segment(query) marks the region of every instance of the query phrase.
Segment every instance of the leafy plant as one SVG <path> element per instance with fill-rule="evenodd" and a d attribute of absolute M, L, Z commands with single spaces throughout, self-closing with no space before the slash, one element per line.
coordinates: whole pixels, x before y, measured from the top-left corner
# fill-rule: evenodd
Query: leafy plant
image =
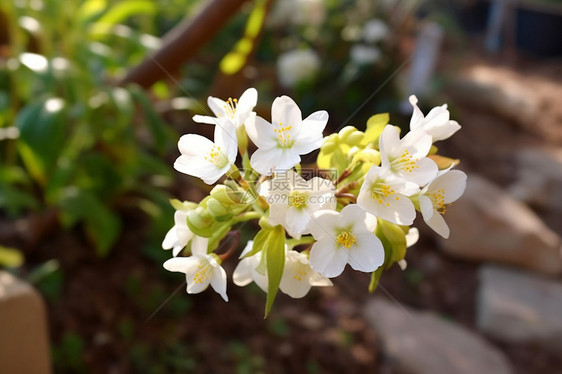
<path fill-rule="evenodd" d="M 143 25 L 154 23 L 157 9 L 152 1 L 131 1 L 111 2 L 103 0 L 68 1 L 55 0 L 41 3 L 41 10 L 30 2 L 1 3 L 0 13 L 9 21 L 4 36 L 8 41 L 0 54 L 0 129 L 14 129 L 19 136 L 14 139 L 1 139 L 0 159 L 3 165 L 0 174 L 0 207 L 12 216 L 53 206 L 59 213 L 60 221 L 67 229 L 80 223 L 100 256 L 106 255 L 115 243 L 122 229 L 121 220 L 117 211 L 124 206 L 139 206 L 152 216 L 162 220 L 168 210 L 166 193 L 160 188 L 171 181 L 170 169 L 159 160 L 171 144 L 172 133 L 156 112 L 147 94 L 136 86 L 120 87 L 114 84 L 117 76 L 138 62 L 161 43 L 157 37 L 132 29 L 151 28 Z"/>

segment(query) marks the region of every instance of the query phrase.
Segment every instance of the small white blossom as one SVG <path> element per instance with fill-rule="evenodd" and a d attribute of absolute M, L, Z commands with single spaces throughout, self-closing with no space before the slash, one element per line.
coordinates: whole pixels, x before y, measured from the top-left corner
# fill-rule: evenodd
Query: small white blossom
<path fill-rule="evenodd" d="M 362 65 L 373 64 L 377 62 L 381 57 L 381 52 L 378 48 L 360 44 L 358 44 L 353 46 L 350 50 L 350 56 L 351 60 L 357 64 Z"/>
<path fill-rule="evenodd" d="M 162 245 L 163 249 L 167 250 L 172 249 L 173 255 L 175 258 L 179 253 L 188 243 L 195 235 L 189 228 L 187 225 L 187 215 L 188 211 L 184 210 L 177 210 L 174 214 L 174 225 L 167 233 L 163 241 Z"/>
<path fill-rule="evenodd" d="M 241 127 L 252 112 L 257 103 L 258 94 L 256 88 L 249 88 L 241 95 L 239 100 L 230 98 L 226 101 L 210 96 L 208 99 L 208 107 L 212 110 L 216 117 L 196 115 L 192 118 L 196 122 L 210 124 L 214 124 L 218 126 L 226 126 L 230 125 L 224 121 L 228 121 L 237 128 Z"/>
<path fill-rule="evenodd" d="M 215 126 L 215 143 L 202 136 L 194 134 L 183 135 L 178 142 L 178 147 L 181 154 L 174 163 L 174 168 L 180 172 L 200 178 L 207 184 L 213 184 L 230 169 L 231 165 L 235 163 L 237 152 L 237 143 L 235 129 L 231 126 Z"/>
<path fill-rule="evenodd" d="M 363 37 L 366 42 L 371 43 L 375 43 L 385 39 L 389 35 L 389 30 L 387 25 L 384 21 L 375 18 L 367 21 L 363 27 Z"/>
<path fill-rule="evenodd" d="M 280 224 L 284 226 L 288 233 L 292 236 L 298 239 L 303 234 L 309 233 L 307 226 L 314 212 L 321 209 L 335 210 L 337 201 L 334 195 L 335 187 L 331 181 L 319 177 L 315 177 L 308 181 L 305 180 L 294 171 L 290 170 L 285 172 L 278 171 L 274 178 L 267 183 L 263 185 L 261 193 L 265 195 L 270 207 L 270 221 L 272 225 Z"/>
<path fill-rule="evenodd" d="M 322 133 L 328 121 L 328 113 L 324 111 L 316 111 L 303 120 L 300 109 L 292 99 L 286 96 L 282 96 L 275 99 L 272 105 L 272 124 L 258 116 L 251 116 L 246 123 L 247 134 L 258 148 L 252 155 L 250 162 L 252 167 L 261 174 L 270 175 L 277 169 L 284 170 L 289 170 L 300 162 L 300 156 L 312 152 L 321 146 L 323 138 Z"/>
<path fill-rule="evenodd" d="M 316 240 L 310 252 L 310 264 L 314 270 L 329 278 L 335 277 L 341 274 L 348 262 L 353 269 L 364 272 L 373 272 L 384 263 L 384 250 L 380 239 L 373 233 L 376 227 L 376 219 L 370 216 L 357 204 L 352 204 L 343 208 L 341 212 L 322 210 L 315 213 L 314 218 L 310 223 L 310 231 Z"/>
<path fill-rule="evenodd" d="M 308 293 L 312 286 L 331 286 L 332 282 L 315 271 L 311 267 L 307 256 L 294 250 L 286 251 L 286 255 L 285 264 L 279 288 L 282 292 L 294 298 L 300 298 L 304 296 Z M 242 258 L 235 270 L 233 276 L 233 280 L 236 285 L 243 287 L 254 281 L 266 294 L 268 290 L 268 281 L 267 274 L 261 274 L 256 270 L 262 259 L 262 252 L 259 252 L 254 255 L 246 258 Z M 240 256 L 242 257 L 251 251 L 253 246 L 253 241 L 249 241 L 247 245 Z"/>
<path fill-rule="evenodd" d="M 253 241 L 249 240 L 239 258 L 241 259 L 234 271 L 233 276 L 233 282 L 238 286 L 242 287 L 254 282 L 265 292 L 267 293 L 268 285 L 268 280 L 266 274 L 262 274 L 256 270 L 262 259 L 262 253 L 261 251 L 249 257 L 242 258 L 253 249 Z"/>
<path fill-rule="evenodd" d="M 312 286 L 331 286 L 333 285 L 331 281 L 314 270 L 311 266 L 308 258 L 305 254 L 292 250 L 287 252 L 286 256 L 285 265 L 280 285 L 280 290 L 286 294 L 293 298 L 302 298 L 309 292 Z"/>
<path fill-rule="evenodd" d="M 419 199 L 420 209 L 424 220 L 432 229 L 444 238 L 448 238 L 450 231 L 448 226 L 442 216 L 446 211 L 446 206 L 457 200 L 463 194 L 466 187 L 467 176 L 464 172 L 457 170 L 447 170 L 442 172 L 428 185 L 419 192 Z"/>
<path fill-rule="evenodd" d="M 413 131 L 419 129 L 421 129 L 431 136 L 433 142 L 446 139 L 450 137 L 462 127 L 455 121 L 450 119 L 450 114 L 447 108 L 447 104 L 432 109 L 425 117 L 417 105 L 418 101 L 417 96 L 412 95 L 408 98 L 413 108 L 413 113 L 410 122 L 410 130 Z"/>
<path fill-rule="evenodd" d="M 392 173 L 404 179 L 423 186 L 435 177 L 438 171 L 437 164 L 432 160 L 426 157 L 432 145 L 432 138 L 422 130 L 411 131 L 400 140 L 398 129 L 391 125 L 387 125 L 382 132 L 379 139 L 379 145 L 381 156 L 381 162 L 383 167 L 387 167 Z"/>
<path fill-rule="evenodd" d="M 368 212 L 375 216 L 393 223 L 401 225 L 411 225 L 416 215 L 414 205 L 408 196 L 416 193 L 420 190 L 417 185 L 394 176 L 385 168 L 377 166 L 372 166 L 369 170 L 362 185 L 357 199 L 357 203 Z"/>
<path fill-rule="evenodd" d="M 277 63 L 277 70 L 280 83 L 285 87 L 292 87 L 301 82 L 311 80 L 316 74 L 320 67 L 321 61 L 317 54 L 312 49 L 296 49 L 284 53 L 279 56 Z"/>
<path fill-rule="evenodd" d="M 210 285 L 227 302 L 226 287 L 227 280 L 225 271 L 220 265 L 220 261 L 215 254 L 207 254 L 208 238 L 204 238 L 196 236 L 192 241 L 191 251 L 193 256 L 185 257 L 175 257 L 168 260 L 163 265 L 166 270 L 174 272 L 181 272 L 186 274 L 187 289 L 187 293 L 194 294 L 204 291 Z"/>

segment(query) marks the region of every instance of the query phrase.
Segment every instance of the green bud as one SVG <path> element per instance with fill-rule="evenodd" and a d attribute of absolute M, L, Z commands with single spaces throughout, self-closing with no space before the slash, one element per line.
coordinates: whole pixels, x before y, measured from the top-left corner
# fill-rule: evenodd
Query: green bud
<path fill-rule="evenodd" d="M 233 205 L 236 202 L 234 202 L 232 197 L 234 193 L 234 191 L 230 188 L 224 185 L 217 185 L 211 190 L 210 195 L 211 197 L 219 201 L 222 205 L 227 206 Z"/>
<path fill-rule="evenodd" d="M 340 141 L 345 142 L 347 138 L 348 137 L 354 132 L 358 130 L 355 127 L 351 126 L 346 126 L 340 130 L 338 134 Z"/>
<path fill-rule="evenodd" d="M 210 226 L 213 222 L 209 214 L 203 207 L 199 207 L 194 210 L 187 213 L 187 221 L 197 228 L 204 228 Z"/>
<path fill-rule="evenodd" d="M 222 205 L 220 201 L 212 197 L 207 202 L 207 211 L 214 217 L 221 217 L 229 214 L 228 210 Z"/>
<path fill-rule="evenodd" d="M 357 146 L 362 140 L 364 136 L 364 133 L 360 131 L 354 131 L 348 136 L 345 143 L 351 146 Z"/>

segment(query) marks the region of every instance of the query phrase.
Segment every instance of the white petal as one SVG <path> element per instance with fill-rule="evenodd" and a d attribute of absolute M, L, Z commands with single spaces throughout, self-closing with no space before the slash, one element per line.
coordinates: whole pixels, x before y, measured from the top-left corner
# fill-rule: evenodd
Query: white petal
<path fill-rule="evenodd" d="M 440 235 L 447 240 L 448 236 L 449 238 L 450 230 L 444 219 L 442 215 L 436 212 L 428 219 L 424 219 L 428 226 L 433 229 L 436 233 Z"/>
<path fill-rule="evenodd" d="M 242 252 L 241 253 L 239 257 L 239 259 L 241 259 L 247 254 L 252 251 L 253 247 L 253 240 L 249 240 L 246 245 Z"/>
<path fill-rule="evenodd" d="M 340 216 L 338 220 L 338 226 L 343 228 L 349 226 L 353 227 L 353 232 L 368 232 L 369 228 L 367 222 L 367 213 L 362 207 L 357 204 L 350 204 L 344 207 L 340 213 Z"/>
<path fill-rule="evenodd" d="M 306 295 L 309 291 L 311 287 L 309 280 L 309 275 L 308 273 L 313 271 L 310 267 L 305 255 L 303 255 L 295 251 L 289 251 L 287 254 L 285 265 L 280 285 L 281 291 L 293 298 L 300 298 Z M 307 262 L 304 263 L 300 261 L 299 256 L 303 256 Z"/>
<path fill-rule="evenodd" d="M 434 142 L 447 139 L 457 132 L 461 128 L 460 123 L 459 125 L 457 121 L 451 120 L 446 123 L 448 124 L 435 128 L 431 129 L 430 133 L 432 136 Z"/>
<path fill-rule="evenodd" d="M 215 117 L 198 115 L 196 115 L 192 118 L 194 122 L 207 124 L 216 125 L 219 123 L 219 119 Z"/>
<path fill-rule="evenodd" d="M 258 91 L 254 88 L 249 88 L 241 95 L 237 105 L 236 112 L 244 113 L 252 111 L 255 106 L 256 106 L 258 97 Z"/>
<path fill-rule="evenodd" d="M 389 157 L 393 157 L 393 150 L 399 147 L 400 143 L 399 134 L 399 130 L 395 126 L 391 125 L 386 125 L 381 134 L 379 138 L 379 148 L 381 155 L 381 159 L 382 165 L 388 165 L 389 161 Z"/>
<path fill-rule="evenodd" d="M 312 234 L 316 240 L 323 238 L 329 238 L 330 240 L 334 240 L 333 237 L 335 233 L 336 227 L 338 224 L 338 218 L 341 213 L 331 210 L 320 210 L 313 213 L 308 225 L 308 229 Z"/>
<path fill-rule="evenodd" d="M 299 239 L 301 235 L 308 232 L 308 223 L 310 222 L 312 213 L 307 211 L 306 209 L 298 209 L 294 207 L 290 206 L 287 210 L 286 220 L 284 225 L 290 235 L 298 239 Z"/>
<path fill-rule="evenodd" d="M 282 150 L 280 148 L 276 148 L 264 149 L 260 148 L 255 151 L 252 155 L 250 161 L 252 168 L 262 175 L 271 175 L 275 170 L 283 154 Z"/>
<path fill-rule="evenodd" d="M 386 198 L 382 197 L 382 202 L 377 201 L 371 197 L 371 193 L 366 189 L 362 189 L 357 200 L 357 204 L 364 208 L 367 212 L 380 218 L 399 225 L 411 225 L 415 217 L 415 207 L 408 197 L 401 194 L 394 194 Z"/>
<path fill-rule="evenodd" d="M 429 158 L 425 157 L 420 160 L 416 163 L 416 168 L 411 171 L 411 172 L 403 170 L 399 174 L 406 179 L 415 183 L 420 186 L 424 186 L 425 185 L 434 179 L 438 172 L 438 166 L 434 161 Z"/>
<path fill-rule="evenodd" d="M 421 195 L 419 197 L 420 209 L 423 219 L 426 220 L 430 219 L 434 214 L 438 214 L 434 209 L 431 201 L 427 196 Z"/>
<path fill-rule="evenodd" d="M 372 272 L 379 268 L 384 262 L 384 250 L 380 239 L 373 233 L 356 234 L 356 242 L 349 250 L 349 263 L 353 269 L 364 272 Z"/>
<path fill-rule="evenodd" d="M 162 243 L 162 248 L 166 250 L 173 248 L 177 241 L 176 228 L 174 225 L 167 233 Z"/>
<path fill-rule="evenodd" d="M 270 203 L 270 207 L 269 212 L 270 213 L 269 220 L 272 225 L 285 225 L 287 211 L 289 207 L 288 204 L 288 198 L 282 194 L 278 196 L 270 196 L 268 200 L 272 201 L 272 199 L 279 199 L 285 202 L 277 203 Z"/>
<path fill-rule="evenodd" d="M 215 143 L 227 157 L 230 164 L 232 164 L 235 162 L 237 154 L 238 142 L 236 134 L 236 130 L 233 124 L 227 121 L 223 121 L 221 124 L 216 126 L 214 134 L 215 139 Z"/>
<path fill-rule="evenodd" d="M 432 130 L 446 125 L 450 118 L 450 114 L 447 108 L 447 104 L 440 106 L 432 108 L 425 118 L 424 128 L 427 133 L 432 134 Z"/>
<path fill-rule="evenodd" d="M 253 256 L 249 258 L 245 258 L 240 261 L 236 267 L 233 273 L 233 282 L 238 286 L 243 287 L 251 283 L 253 280 L 252 274 L 256 266 L 254 263 Z"/>
<path fill-rule="evenodd" d="M 213 97 L 209 95 L 207 102 L 207 103 L 209 107 L 217 117 L 224 117 L 226 116 L 225 107 L 227 106 L 226 102 L 218 98 Z"/>
<path fill-rule="evenodd" d="M 214 270 L 210 282 L 211 286 L 224 300 L 228 302 L 228 297 L 226 293 L 227 283 L 227 278 L 225 270 L 220 266 L 214 267 Z"/>
<path fill-rule="evenodd" d="M 173 249 L 172 253 L 174 257 L 177 257 L 180 252 L 185 248 L 185 245 L 177 245 L 173 247 Z"/>
<path fill-rule="evenodd" d="M 328 237 L 313 244 L 310 253 L 310 264 L 313 269 L 326 277 L 331 278 L 339 276 L 343 271 L 349 259 L 349 254 L 347 250 L 342 248 L 339 248 L 334 238 Z"/>
<path fill-rule="evenodd" d="M 408 149 L 413 158 L 421 159 L 427 156 L 431 148 L 432 142 L 432 137 L 420 128 L 421 129 L 412 130 L 409 132 L 401 139 L 400 146 L 401 149 L 396 152 L 401 154 L 404 149 Z"/>
<path fill-rule="evenodd" d="M 428 190 L 429 192 L 436 191 L 440 189 L 445 189 L 445 196 L 444 203 L 447 204 L 451 203 L 457 200 L 464 192 L 466 187 L 466 183 L 467 177 L 465 173 L 459 170 L 451 170 L 436 178 L 430 185 Z"/>
<path fill-rule="evenodd" d="M 419 239 L 419 231 L 417 228 L 413 227 L 412 226 L 409 230 L 408 234 L 406 234 L 406 241 L 407 247 L 410 247 L 417 243 Z"/>
<path fill-rule="evenodd" d="M 333 286 L 333 284 L 330 280 L 330 279 L 325 277 L 313 269 L 311 269 L 310 282 L 311 286 Z"/>
<path fill-rule="evenodd" d="M 418 101 L 417 97 L 415 95 L 411 95 L 409 98 L 410 103 L 413 107 L 413 111 L 412 116 L 410 122 L 410 130 L 413 130 L 422 126 L 424 122 L 424 117 L 423 113 L 419 108 L 417 105 Z"/>
<path fill-rule="evenodd" d="M 194 256 L 203 256 L 207 255 L 208 244 L 209 238 L 205 238 L 200 236 L 194 236 L 194 237 L 191 242 L 191 251 Z"/>
<path fill-rule="evenodd" d="M 197 268 L 197 266 L 201 261 L 201 259 L 196 257 L 191 256 L 189 257 L 176 257 L 169 259 L 165 262 L 164 262 L 163 266 L 166 270 L 174 272 L 191 273 Z"/>
<path fill-rule="evenodd" d="M 283 148 L 281 157 L 278 163 L 277 164 L 276 169 L 284 170 L 288 170 L 292 168 L 299 163 L 300 163 L 301 159 L 301 158 L 298 153 L 291 149 L 285 148 Z"/>
<path fill-rule="evenodd" d="M 326 111 L 318 111 L 313 113 L 302 122 L 298 128 L 298 132 L 295 139 L 295 143 L 292 148 L 300 154 L 307 154 L 317 149 L 322 145 L 323 139 L 322 133 L 327 123 L 329 116 Z"/>
<path fill-rule="evenodd" d="M 259 148 L 273 148 L 277 146 L 277 136 L 272 125 L 264 119 L 254 114 L 254 115 L 249 116 L 245 123 L 245 127 L 247 134 L 254 144 Z"/>
<path fill-rule="evenodd" d="M 293 131 L 295 131 L 294 127 L 300 125 L 302 119 L 302 115 L 300 110 L 296 103 L 288 96 L 282 96 L 275 99 L 272 105 L 272 114 L 271 118 L 273 123 L 277 124 L 281 123 L 281 126 L 293 126 Z"/>

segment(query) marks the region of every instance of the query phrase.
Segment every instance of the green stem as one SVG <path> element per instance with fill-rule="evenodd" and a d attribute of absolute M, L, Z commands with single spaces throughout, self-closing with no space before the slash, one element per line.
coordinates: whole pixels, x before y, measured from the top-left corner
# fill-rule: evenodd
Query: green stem
<path fill-rule="evenodd" d="M 297 245 L 308 244 L 314 243 L 316 240 L 311 236 L 305 236 L 298 239 L 288 239 L 287 238 L 286 243 L 290 250 L 291 249 Z"/>
<path fill-rule="evenodd" d="M 260 219 L 263 215 L 259 212 L 254 211 L 250 211 L 233 218 L 231 222 L 233 225 L 237 223 L 243 222 L 255 219 Z"/>

